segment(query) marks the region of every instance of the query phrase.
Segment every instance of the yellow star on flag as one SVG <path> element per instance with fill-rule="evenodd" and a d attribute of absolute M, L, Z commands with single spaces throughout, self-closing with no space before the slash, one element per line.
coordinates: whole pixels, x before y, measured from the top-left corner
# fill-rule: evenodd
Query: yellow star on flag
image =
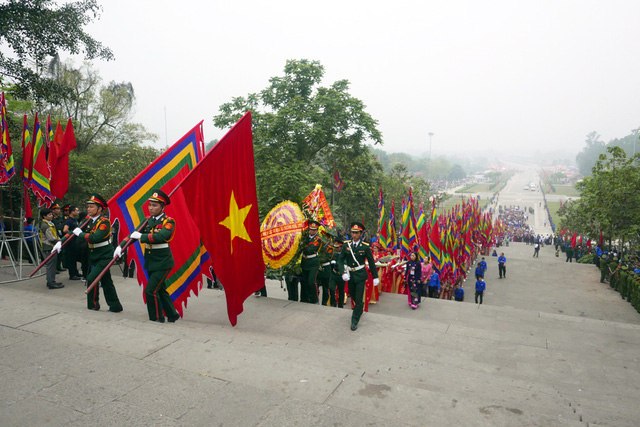
<path fill-rule="evenodd" d="M 224 220 L 219 223 L 221 225 L 229 229 L 231 234 L 230 238 L 231 248 L 231 254 L 233 254 L 233 240 L 237 237 L 247 241 L 252 242 L 244 224 L 246 217 L 247 217 L 252 206 L 251 204 L 239 209 L 232 190 L 229 208 L 229 216 Z"/>

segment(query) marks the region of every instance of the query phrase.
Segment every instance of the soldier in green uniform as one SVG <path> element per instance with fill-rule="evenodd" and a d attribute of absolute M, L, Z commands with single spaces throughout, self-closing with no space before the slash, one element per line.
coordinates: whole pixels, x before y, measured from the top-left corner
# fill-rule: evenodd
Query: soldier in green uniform
<path fill-rule="evenodd" d="M 322 287 L 322 294 L 321 305 L 326 306 L 329 300 L 329 295 L 331 272 L 331 261 L 333 257 L 334 248 L 332 242 L 332 238 L 330 235 L 327 240 L 321 237 L 321 248 L 319 252 L 319 261 L 320 265 L 316 280 L 319 287 Z"/>
<path fill-rule="evenodd" d="M 175 264 L 169 243 L 173 239 L 175 231 L 175 220 L 164 213 L 165 206 L 170 204 L 170 198 L 159 189 L 154 189 L 152 194 L 148 201 L 148 205 L 150 216 L 147 224 L 141 232 L 135 231 L 125 238 L 115 250 L 113 257 L 121 257 L 122 249 L 128 240 L 135 239 L 145 244 L 144 256 L 148 279 L 145 289 L 146 303 L 150 320 L 165 323 L 165 314 L 171 324 L 180 318 L 167 291 L 166 278 Z"/>
<path fill-rule="evenodd" d="M 622 265 L 620 271 L 619 286 L 618 286 L 620 294 L 623 299 L 625 299 L 628 291 L 628 266 L 626 265 Z"/>
<path fill-rule="evenodd" d="M 604 283 L 606 278 L 607 278 L 608 268 L 608 259 L 607 261 L 608 256 L 607 252 L 604 252 L 601 257 L 599 264 L 600 266 L 601 274 L 600 283 Z"/>
<path fill-rule="evenodd" d="M 613 261 L 610 261 L 608 266 L 609 278 L 609 283 L 611 288 L 613 288 L 617 289 L 618 269 L 618 258 L 614 256 L 612 260 Z"/>
<path fill-rule="evenodd" d="M 634 308 L 640 313 L 640 270 L 636 269 L 633 273 L 631 287 L 631 291 L 628 299 L 631 303 Z"/>
<path fill-rule="evenodd" d="M 318 294 L 316 284 L 316 278 L 320 265 L 319 254 L 322 244 L 318 231 L 320 224 L 317 220 L 308 220 L 308 236 L 303 240 L 302 247 L 303 247 L 301 265 L 302 271 L 301 290 L 300 301 L 314 304 L 318 302 Z"/>
<path fill-rule="evenodd" d="M 87 286 L 90 286 L 100 273 L 102 272 L 112 259 L 112 248 L 110 243 L 111 225 L 109 220 L 104 212 L 108 207 L 107 203 L 104 198 L 94 192 L 91 198 L 87 202 L 87 211 L 88 215 L 91 219 L 86 226 L 82 229 L 78 227 L 72 231 L 78 238 L 87 242 L 89 249 L 89 267 L 90 271 L 87 280 Z M 111 312 L 121 312 L 123 309 L 118 296 L 109 271 L 108 270 L 100 280 L 100 286 L 95 286 L 87 295 L 88 310 L 100 310 L 99 297 L 99 287 L 102 287 L 105 299 Z"/>
<path fill-rule="evenodd" d="M 343 242 L 342 237 L 338 236 L 333 239 L 333 250 L 330 262 L 331 269 L 330 273 L 329 294 L 329 299 L 331 307 L 336 307 L 343 308 L 345 295 L 345 283 L 338 267 L 337 261 L 343 246 Z M 338 298 L 336 301 L 336 290 L 338 290 Z"/>
<path fill-rule="evenodd" d="M 370 270 L 373 278 L 373 285 L 377 286 L 379 282 L 377 270 L 371 250 L 368 243 L 362 241 L 362 236 L 365 229 L 363 224 L 358 222 L 351 223 L 351 234 L 352 240 L 347 240 L 344 244 L 338 260 L 338 264 L 339 270 L 342 274 L 342 279 L 349 284 L 349 293 L 355 305 L 353 310 L 351 322 L 351 330 L 355 332 L 358 323 L 363 311 L 365 294 L 365 284 L 368 276 L 365 266 L 365 261 L 368 261 Z"/>
<path fill-rule="evenodd" d="M 61 207 L 59 203 L 55 202 L 50 208 L 53 214 L 53 218 L 51 222 L 54 224 L 57 231 L 57 236 L 62 236 L 64 235 L 63 231 L 65 218 L 61 215 Z M 56 268 L 58 273 L 62 272 L 67 270 L 62 266 L 62 261 L 64 254 L 65 249 L 64 248 L 57 258 L 56 264 Z"/>

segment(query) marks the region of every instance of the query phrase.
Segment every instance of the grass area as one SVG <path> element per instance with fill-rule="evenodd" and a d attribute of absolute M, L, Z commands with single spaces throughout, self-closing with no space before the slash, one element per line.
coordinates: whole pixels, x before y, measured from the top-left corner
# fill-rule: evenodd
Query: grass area
<path fill-rule="evenodd" d="M 488 188 L 492 185 L 489 183 L 477 183 L 479 184 L 474 184 L 465 187 L 456 191 L 456 193 L 471 193 L 488 192 L 492 191 Z"/>
<path fill-rule="evenodd" d="M 560 202 L 554 202 L 548 201 L 547 204 L 549 211 L 550 214 L 554 224 L 555 224 L 557 228 L 559 226 L 560 218 L 557 213 L 557 212 L 560 207 Z"/>
<path fill-rule="evenodd" d="M 457 205 L 461 204 L 462 198 L 461 196 L 452 196 L 452 197 L 446 200 L 445 202 L 441 203 L 438 208 L 438 212 L 448 210 L 452 208 L 456 205 Z"/>
<path fill-rule="evenodd" d="M 556 192 L 551 194 L 553 194 L 564 195 L 568 197 L 578 197 L 581 195 L 580 194 L 573 186 L 569 185 L 555 185 L 556 191 Z"/>

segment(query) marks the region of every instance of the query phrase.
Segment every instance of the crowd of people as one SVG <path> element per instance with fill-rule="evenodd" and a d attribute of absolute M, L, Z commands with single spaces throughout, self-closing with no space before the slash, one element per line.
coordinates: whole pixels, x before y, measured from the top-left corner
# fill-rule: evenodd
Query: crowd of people
<path fill-rule="evenodd" d="M 464 301 L 464 292 L 463 283 L 466 279 L 468 269 L 474 265 L 481 251 L 480 245 L 474 245 L 471 256 L 458 266 L 459 273 L 443 279 L 437 265 L 429 260 L 428 255 L 425 260 L 417 249 L 402 257 L 397 249 L 385 249 L 375 238 L 368 242 L 363 238 L 364 226 L 358 222 L 351 223 L 351 239 L 344 239 L 339 235 L 332 235 L 328 233 L 319 233 L 320 223 L 311 219 L 308 223 L 307 232 L 302 241 L 301 272 L 297 274 L 289 274 L 284 277 L 289 300 L 342 308 L 350 296 L 353 311 L 352 320 L 352 330 L 356 329 L 362 312 L 368 312 L 370 305 L 378 303 L 382 293 L 392 293 L 406 295 L 409 308 L 416 310 L 424 297 Z M 487 266 L 483 256 L 476 270 L 476 303 L 482 304 L 486 284 L 483 279 Z M 506 259 L 503 252 L 499 260 L 501 264 L 500 277 L 506 277 Z"/>

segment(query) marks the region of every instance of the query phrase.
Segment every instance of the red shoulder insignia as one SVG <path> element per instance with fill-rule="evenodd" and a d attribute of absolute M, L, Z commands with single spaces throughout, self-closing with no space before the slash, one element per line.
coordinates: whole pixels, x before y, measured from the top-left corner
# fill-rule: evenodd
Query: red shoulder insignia
<path fill-rule="evenodd" d="M 171 230 L 173 228 L 173 224 L 171 223 L 167 223 L 165 226 L 165 228 Z"/>
<path fill-rule="evenodd" d="M 99 227 L 99 229 L 105 231 L 103 230 L 107 230 L 108 226 L 107 225 L 103 223 L 103 225 L 102 223 Z"/>

